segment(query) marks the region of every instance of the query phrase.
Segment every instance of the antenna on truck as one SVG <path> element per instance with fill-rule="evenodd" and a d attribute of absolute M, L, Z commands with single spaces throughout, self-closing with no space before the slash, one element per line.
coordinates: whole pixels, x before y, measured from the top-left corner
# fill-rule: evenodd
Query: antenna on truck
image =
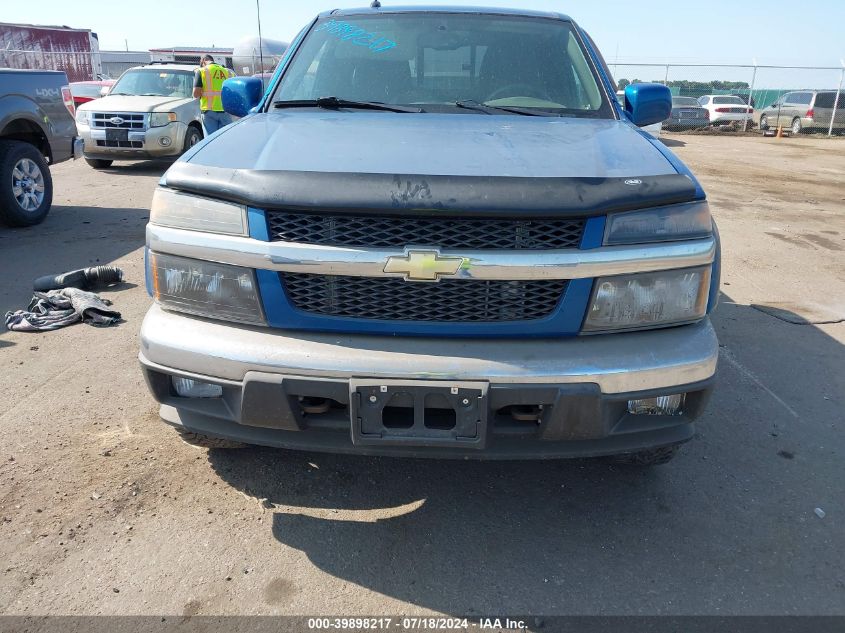
<path fill-rule="evenodd" d="M 260 6 L 260 0 L 256 0 L 257 17 L 258 33 L 259 55 L 260 63 L 260 72 L 263 76 L 264 70 L 263 55 L 263 49 L 261 29 Z M 262 88 L 264 85 L 264 78 L 262 75 Z"/>

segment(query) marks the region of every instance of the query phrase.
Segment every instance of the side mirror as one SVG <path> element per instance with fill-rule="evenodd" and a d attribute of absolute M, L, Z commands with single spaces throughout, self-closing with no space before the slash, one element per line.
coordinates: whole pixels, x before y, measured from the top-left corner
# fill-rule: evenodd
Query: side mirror
<path fill-rule="evenodd" d="M 99 90 L 100 97 L 104 97 L 108 95 L 110 88 L 109 86 L 104 86 Z"/>
<path fill-rule="evenodd" d="M 672 98 L 670 89 L 662 84 L 650 83 L 639 83 L 630 85 L 625 88 L 625 103 L 624 108 L 634 124 L 640 127 L 663 121 L 670 116 L 672 107 Z"/>
<path fill-rule="evenodd" d="M 239 117 L 244 117 L 259 103 L 263 94 L 263 85 L 260 78 L 250 77 L 237 77 L 226 80 L 222 85 L 221 98 L 224 110 L 230 114 Z"/>

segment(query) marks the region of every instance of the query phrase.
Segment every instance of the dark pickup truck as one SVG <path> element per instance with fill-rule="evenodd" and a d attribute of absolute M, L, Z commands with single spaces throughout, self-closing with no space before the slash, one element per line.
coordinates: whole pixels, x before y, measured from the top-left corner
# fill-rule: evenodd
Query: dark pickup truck
<path fill-rule="evenodd" d="M 72 98 L 65 73 L 57 71 L 0 69 L 0 221 L 12 226 L 31 226 L 43 221 L 50 209 L 52 201 L 52 181 L 48 166 L 82 156 L 82 140 L 77 136 Z"/>

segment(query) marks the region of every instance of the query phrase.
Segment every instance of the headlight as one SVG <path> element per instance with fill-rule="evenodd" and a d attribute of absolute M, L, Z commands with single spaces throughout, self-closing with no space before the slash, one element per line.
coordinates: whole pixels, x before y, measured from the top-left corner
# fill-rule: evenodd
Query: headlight
<path fill-rule="evenodd" d="M 709 266 L 704 267 L 605 277 L 596 280 L 588 314 L 583 328 L 583 332 L 642 329 L 690 322 L 703 318 L 706 312 L 711 270 Z"/>
<path fill-rule="evenodd" d="M 604 241 L 605 245 L 631 244 L 704 238 L 712 236 L 712 222 L 707 201 L 699 201 L 636 211 L 611 214 L 608 217 Z"/>
<path fill-rule="evenodd" d="M 251 269 L 158 253 L 149 253 L 151 286 L 155 300 L 166 308 L 216 319 L 256 324 L 265 324 L 254 273 Z"/>
<path fill-rule="evenodd" d="M 158 112 L 153 112 L 150 116 L 150 127 L 159 127 L 167 125 L 172 122 L 177 121 L 177 115 L 173 112 L 166 112 L 162 113 Z"/>
<path fill-rule="evenodd" d="M 246 210 L 244 206 L 212 199 L 181 193 L 165 188 L 157 188 L 154 193 L 150 215 L 150 224 L 193 230 L 243 236 L 248 235 L 247 227 Z"/>
<path fill-rule="evenodd" d="M 77 110 L 76 114 L 75 119 L 78 124 L 88 125 L 88 112 L 86 111 Z"/>

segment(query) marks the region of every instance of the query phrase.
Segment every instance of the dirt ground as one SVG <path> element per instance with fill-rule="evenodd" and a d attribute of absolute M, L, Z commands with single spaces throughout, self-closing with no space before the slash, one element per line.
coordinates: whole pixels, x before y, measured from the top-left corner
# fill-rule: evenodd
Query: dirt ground
<path fill-rule="evenodd" d="M 0 614 L 465 614 L 499 612 L 556 614 L 845 614 L 845 197 L 845 140 L 664 135 L 664 142 L 692 167 L 707 190 L 723 241 L 723 298 L 714 318 L 722 346 L 717 390 L 693 440 L 672 464 L 646 471 L 618 468 L 602 462 L 477 463 L 343 457 L 265 449 L 210 450 L 189 446 L 159 420 L 137 364 L 139 326 L 150 301 L 144 290 L 142 245 L 152 191 L 167 164 L 137 162 L 96 173 L 82 161 L 55 166 L 55 206 L 45 224 L 27 230 L 0 229 L 0 313 L 27 305 L 33 277 L 99 263 L 113 263 L 125 269 L 127 284 L 106 293 L 126 319 L 118 328 L 100 329 L 80 325 L 45 334 L 0 333 Z"/>

